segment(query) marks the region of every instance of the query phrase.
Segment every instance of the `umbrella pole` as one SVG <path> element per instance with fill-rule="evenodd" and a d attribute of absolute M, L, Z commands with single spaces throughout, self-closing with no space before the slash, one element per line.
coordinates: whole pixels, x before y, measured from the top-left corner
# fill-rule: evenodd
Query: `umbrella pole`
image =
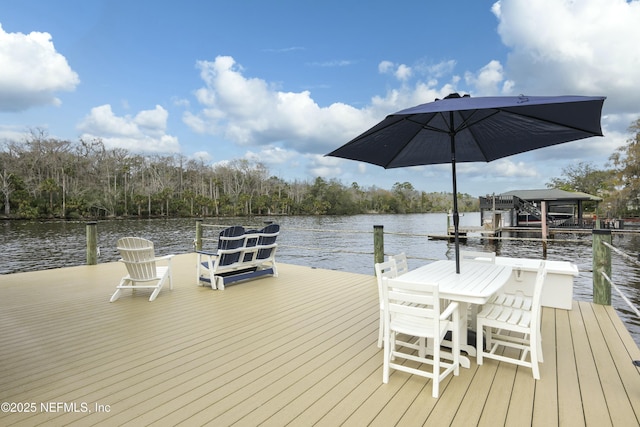
<path fill-rule="evenodd" d="M 459 238 L 459 218 L 457 198 L 456 164 L 455 147 L 455 132 L 451 131 L 450 136 L 451 145 L 452 169 L 453 197 L 453 211 L 454 233 L 455 256 L 456 268 L 456 274 L 460 274 Z M 451 124 L 453 127 L 453 117 L 451 117 Z"/>

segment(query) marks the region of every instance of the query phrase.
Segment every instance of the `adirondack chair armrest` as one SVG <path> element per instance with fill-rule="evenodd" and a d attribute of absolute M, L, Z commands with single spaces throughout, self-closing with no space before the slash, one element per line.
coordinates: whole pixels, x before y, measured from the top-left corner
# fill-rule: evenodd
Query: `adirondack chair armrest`
<path fill-rule="evenodd" d="M 451 316 L 454 312 L 454 311 L 458 310 L 459 304 L 458 302 L 451 302 L 446 309 L 440 316 L 440 320 L 445 320 Z"/>
<path fill-rule="evenodd" d="M 173 254 L 169 254 L 171 255 L 167 255 L 159 257 L 155 257 L 154 260 L 155 261 L 160 261 L 167 260 L 170 262 L 173 257 L 176 256 Z"/>

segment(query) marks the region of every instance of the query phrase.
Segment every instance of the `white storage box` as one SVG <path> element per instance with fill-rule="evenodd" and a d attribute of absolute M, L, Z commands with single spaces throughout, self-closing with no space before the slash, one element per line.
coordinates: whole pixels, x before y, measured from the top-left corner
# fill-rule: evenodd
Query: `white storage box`
<path fill-rule="evenodd" d="M 572 306 L 574 277 L 578 277 L 579 271 L 576 265 L 570 262 L 560 261 L 546 261 L 547 275 L 542 294 L 541 301 L 542 306 L 571 310 Z M 532 296 L 536 276 L 541 260 L 522 258 L 496 257 L 496 264 L 511 266 L 513 270 L 511 278 L 504 288 L 506 292 L 520 290 L 526 294 Z"/>

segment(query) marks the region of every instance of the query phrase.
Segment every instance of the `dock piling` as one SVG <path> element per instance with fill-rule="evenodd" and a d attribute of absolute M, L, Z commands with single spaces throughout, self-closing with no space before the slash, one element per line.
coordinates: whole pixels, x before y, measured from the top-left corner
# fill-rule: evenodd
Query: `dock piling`
<path fill-rule="evenodd" d="M 86 251 L 87 265 L 96 265 L 97 263 L 98 252 L 97 243 L 97 221 L 86 222 L 86 235 L 87 249 Z"/>
<path fill-rule="evenodd" d="M 611 277 L 611 251 L 608 246 L 602 243 L 605 242 L 611 245 L 612 239 L 612 235 L 611 230 L 603 229 L 594 229 L 592 233 L 593 237 L 592 243 L 593 261 L 593 302 L 597 304 L 607 305 L 611 305 L 611 285 L 602 275 L 602 271 L 609 277 Z"/>
<path fill-rule="evenodd" d="M 377 263 L 384 262 L 384 229 L 383 225 L 374 225 L 374 264 Z"/>
<path fill-rule="evenodd" d="M 199 219 L 197 220 L 196 221 L 196 235 L 194 244 L 195 246 L 195 250 L 198 251 L 202 250 L 202 232 L 203 234 L 202 227 L 203 220 Z"/>

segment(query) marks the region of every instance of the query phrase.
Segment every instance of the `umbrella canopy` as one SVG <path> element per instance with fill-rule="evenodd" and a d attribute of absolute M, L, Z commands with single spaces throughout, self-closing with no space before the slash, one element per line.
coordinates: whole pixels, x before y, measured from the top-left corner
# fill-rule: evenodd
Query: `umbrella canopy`
<path fill-rule="evenodd" d="M 482 161 L 486 162 L 545 147 L 594 136 L 602 136 L 600 120 L 604 97 L 565 96 L 545 97 L 474 97 L 452 94 L 444 99 L 406 109 L 390 115 L 370 129 L 327 155 L 370 163 L 389 168 L 448 163 L 452 164 L 456 269 L 459 274 L 459 255 L 456 163 Z"/>

